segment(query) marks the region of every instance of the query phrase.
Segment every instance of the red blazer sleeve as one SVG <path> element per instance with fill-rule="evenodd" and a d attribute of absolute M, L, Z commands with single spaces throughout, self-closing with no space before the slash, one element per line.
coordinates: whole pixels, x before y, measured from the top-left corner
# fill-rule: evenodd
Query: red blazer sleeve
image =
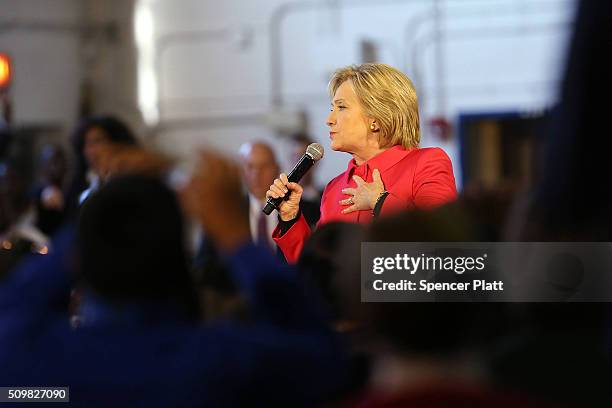
<path fill-rule="evenodd" d="M 416 168 L 413 185 L 414 197 L 414 203 L 417 208 L 431 208 L 443 205 L 456 199 L 457 193 L 451 160 L 443 150 L 438 148 L 428 149 L 426 154 L 421 156 Z"/>
<path fill-rule="evenodd" d="M 302 251 L 304 244 L 311 234 L 311 229 L 302 212 L 296 222 L 283 235 L 280 226 L 277 226 L 274 230 L 272 234 L 273 239 L 279 248 L 280 248 L 288 263 L 293 264 L 297 262 Z M 321 211 L 319 220 L 317 223 L 316 228 L 326 221 L 326 211 L 324 205 L 330 185 L 333 183 L 333 179 L 325 188 L 322 194 L 320 211 Z"/>
<path fill-rule="evenodd" d="M 451 161 L 447 154 L 440 148 L 429 148 L 425 149 L 421 149 L 421 153 L 415 166 L 412 181 L 412 197 L 408 201 L 402 193 L 395 191 L 392 187 L 382 206 L 380 216 L 389 215 L 413 207 L 424 209 L 429 209 L 440 206 L 455 200 L 457 196 L 455 181 Z"/>
<path fill-rule="evenodd" d="M 291 228 L 281 235 L 281 230 L 279 226 L 275 228 L 272 235 L 274 240 L 283 253 L 288 263 L 296 263 L 300 255 L 305 242 L 311 233 L 310 228 L 302 213 L 299 218 Z"/>

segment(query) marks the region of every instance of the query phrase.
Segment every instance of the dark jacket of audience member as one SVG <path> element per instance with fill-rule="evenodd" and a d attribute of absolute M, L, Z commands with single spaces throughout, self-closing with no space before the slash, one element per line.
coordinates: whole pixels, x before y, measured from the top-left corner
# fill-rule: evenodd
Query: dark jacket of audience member
<path fill-rule="evenodd" d="M 609 133 L 609 100 L 612 90 L 610 46 L 612 39 L 612 2 L 605 0 L 586 0 L 580 2 L 560 93 L 561 101 L 554 111 L 543 163 L 542 179 L 529 198 L 526 208 L 514 221 L 522 221 L 520 231 L 510 239 L 539 242 L 544 241 L 609 242 L 612 238 L 612 170 L 609 150 L 600 146 L 599 140 Z M 610 310 L 606 303 L 539 303 L 524 305 L 516 305 L 522 319 L 522 327 L 514 332 L 499 348 L 496 358 L 492 361 L 493 371 L 498 382 L 530 393 L 556 399 L 569 406 L 612 406 L 612 398 L 608 389 L 612 380 Z"/>
<path fill-rule="evenodd" d="M 61 146 L 53 144 L 49 144 L 44 146 L 41 152 L 40 157 L 41 164 L 40 169 L 40 179 L 39 183 L 35 188 L 34 194 L 37 216 L 36 224 L 39 229 L 48 236 L 52 236 L 63 223 L 66 209 L 65 183 L 68 173 L 68 159 L 65 151 Z"/>
<path fill-rule="evenodd" d="M 26 256 L 48 252 L 48 237 L 38 229 L 35 223 L 35 213 L 33 209 L 31 192 L 32 182 L 32 175 L 29 156 L 25 153 L 28 149 L 23 149 L 16 138 L 14 139 L 7 133 L 7 138 L 12 140 L 6 140 L 6 151 L 4 157 L 0 157 L 0 279 Z"/>
<path fill-rule="evenodd" d="M 327 327 L 320 311 L 305 294 L 294 270 L 279 265 L 273 256 L 248 243 L 225 256 L 233 279 L 251 305 L 254 317 L 248 326 L 226 321 L 200 327 L 196 321 L 193 288 L 185 264 L 182 227 L 176 201 L 172 193 L 157 181 L 132 176 L 112 181 L 89 199 L 82 209 L 78 233 L 82 283 L 85 288 L 81 325 L 75 330 L 70 327 L 64 308 L 70 279 L 68 248 L 73 239 L 67 231 L 53 254 L 29 262 L 13 272 L 0 290 L 0 384 L 7 386 L 27 385 L 70 386 L 70 401 L 83 406 L 314 406 L 335 390 L 342 378 L 343 357 L 337 341 Z"/>

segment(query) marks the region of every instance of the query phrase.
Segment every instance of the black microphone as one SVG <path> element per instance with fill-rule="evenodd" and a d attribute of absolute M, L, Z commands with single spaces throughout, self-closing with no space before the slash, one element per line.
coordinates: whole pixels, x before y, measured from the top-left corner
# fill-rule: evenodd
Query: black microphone
<path fill-rule="evenodd" d="M 289 174 L 288 177 L 289 182 L 299 182 L 300 180 L 316 162 L 322 158 L 324 154 L 324 150 L 321 144 L 317 143 L 312 143 L 307 148 L 305 153 L 298 162 Z M 275 198 L 269 197 L 263 209 L 263 214 L 270 215 L 274 209 L 278 209 L 278 207 L 284 199 L 290 195 L 292 191 L 288 191 L 283 197 Z"/>

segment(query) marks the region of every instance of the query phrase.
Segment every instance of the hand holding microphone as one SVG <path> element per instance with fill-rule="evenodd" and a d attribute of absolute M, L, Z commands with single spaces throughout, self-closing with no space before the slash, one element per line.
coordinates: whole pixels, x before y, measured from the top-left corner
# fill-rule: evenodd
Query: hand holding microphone
<path fill-rule="evenodd" d="M 276 208 L 278 210 L 280 217 L 283 221 L 288 221 L 297 217 L 299 210 L 299 205 L 303 191 L 303 189 L 297 182 L 288 182 L 288 177 L 285 173 L 281 173 L 279 178 L 275 179 L 274 182 L 266 194 L 268 200 L 281 198 L 277 206 L 272 208 L 272 210 Z M 264 208 L 264 211 L 267 206 L 268 208 L 268 202 Z"/>
<path fill-rule="evenodd" d="M 317 143 L 313 143 L 308 146 L 305 153 L 295 166 L 288 176 L 283 173 L 278 177 L 270 187 L 266 194 L 268 198 L 263 211 L 267 216 L 276 208 L 279 212 L 280 217 L 284 221 L 288 221 L 296 218 L 299 212 L 299 205 L 303 189 L 298 183 L 303 176 L 314 164 L 323 157 L 324 151 L 323 147 Z"/>

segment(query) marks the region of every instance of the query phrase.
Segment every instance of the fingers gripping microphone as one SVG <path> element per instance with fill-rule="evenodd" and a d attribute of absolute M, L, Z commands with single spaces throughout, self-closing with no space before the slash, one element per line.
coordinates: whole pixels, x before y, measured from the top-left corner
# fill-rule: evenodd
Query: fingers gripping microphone
<path fill-rule="evenodd" d="M 322 158 L 324 154 L 324 150 L 321 144 L 317 143 L 312 143 L 307 148 L 305 153 L 288 175 L 289 182 L 298 182 L 308 171 L 314 164 L 316 162 Z M 266 204 L 263 209 L 263 211 L 266 215 L 270 215 L 274 209 L 278 209 L 278 207 L 284 199 L 290 195 L 292 191 L 289 191 L 284 197 L 274 198 L 268 198 Z"/>

